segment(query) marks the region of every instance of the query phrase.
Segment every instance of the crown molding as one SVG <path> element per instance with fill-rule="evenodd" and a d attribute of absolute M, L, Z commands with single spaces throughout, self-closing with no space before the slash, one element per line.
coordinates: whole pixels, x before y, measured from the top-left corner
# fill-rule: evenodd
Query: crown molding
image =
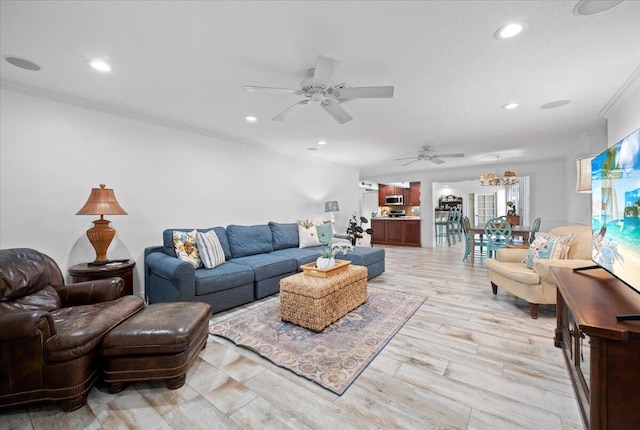
<path fill-rule="evenodd" d="M 602 117 L 607 118 L 607 116 L 611 111 L 616 109 L 621 104 L 640 87 L 640 66 L 638 66 L 601 110 L 599 114 Z"/>

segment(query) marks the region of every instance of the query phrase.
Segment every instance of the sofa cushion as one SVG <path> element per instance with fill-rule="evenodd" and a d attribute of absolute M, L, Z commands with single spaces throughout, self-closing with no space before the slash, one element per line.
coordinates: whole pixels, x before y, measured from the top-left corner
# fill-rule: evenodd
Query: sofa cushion
<path fill-rule="evenodd" d="M 526 259 L 522 261 L 529 269 L 533 269 L 534 265 L 534 259 L 566 259 L 569 248 L 574 235 L 573 233 L 566 233 L 556 236 L 550 233 L 538 233 L 535 239 L 530 245 Z"/>
<path fill-rule="evenodd" d="M 317 246 L 321 245 L 320 241 L 319 241 L 317 229 L 315 225 L 306 226 L 298 225 L 299 248 L 303 248 Z"/>
<path fill-rule="evenodd" d="M 163 231 L 163 250 L 165 254 L 173 257 L 177 257 L 173 244 L 173 231 L 189 232 L 195 230 L 191 228 L 187 229 L 173 228 L 175 229 L 167 229 Z M 221 245 L 224 251 L 226 260 L 232 258 L 230 247 L 225 228 L 223 227 L 213 227 L 215 228 L 197 229 L 198 232 L 207 232 L 211 230 L 214 230 L 218 236 Z"/>
<path fill-rule="evenodd" d="M 298 225 L 295 223 L 287 223 L 285 224 L 281 223 L 269 222 L 268 225 L 272 232 L 273 248 L 275 250 L 279 250 L 289 248 L 298 248 L 299 244 L 298 229 Z"/>
<path fill-rule="evenodd" d="M 276 255 L 284 257 L 289 258 L 295 259 L 297 262 L 297 266 L 296 270 L 300 270 L 300 265 L 310 263 L 316 261 L 318 257 L 320 257 L 323 249 L 326 247 L 322 246 L 316 246 L 318 247 L 298 248 L 290 248 L 273 251 L 270 255 Z"/>
<path fill-rule="evenodd" d="M 239 264 L 247 266 L 253 269 L 255 281 L 259 281 L 288 273 L 294 273 L 297 269 L 297 262 L 295 259 L 268 253 L 270 254 L 259 254 L 230 259 L 231 263 Z"/>
<path fill-rule="evenodd" d="M 21 297 L 27 296 L 48 286 L 49 282 L 50 272 L 44 255 L 35 250 L 27 248 L 17 248 L 13 249 L 5 249 L 0 252 L 0 266 L 8 270 L 0 270 L 0 302 L 9 301 Z"/>
<path fill-rule="evenodd" d="M 196 237 L 196 241 L 199 251 L 201 259 L 205 268 L 214 268 L 225 262 L 225 255 L 218 237 L 215 231 L 211 230 L 205 233 L 197 232 Z"/>
<path fill-rule="evenodd" d="M 493 272 L 511 280 L 524 284 L 531 285 L 536 285 L 540 284 L 540 276 L 534 271 L 528 268 L 523 264 L 519 262 L 504 262 L 493 259 L 486 259 L 485 263 L 490 272 Z"/>
<path fill-rule="evenodd" d="M 67 361 L 89 353 L 100 344 L 105 334 L 111 329 L 144 307 L 144 300 L 138 296 L 127 295 L 116 300 L 88 305 L 74 306 L 57 309 L 51 312 L 57 333 L 44 342 L 48 361 Z"/>
<path fill-rule="evenodd" d="M 178 231 L 174 231 L 172 234 L 172 240 L 175 253 L 180 260 L 190 263 L 195 268 L 203 267 L 199 254 L 196 241 L 196 229 L 188 232 Z"/>
<path fill-rule="evenodd" d="M 253 283 L 254 279 L 254 274 L 252 269 L 245 265 L 241 265 L 230 262 L 226 262 L 212 269 L 203 268 L 195 271 L 195 295 L 199 296 L 230 289 Z"/>
<path fill-rule="evenodd" d="M 332 224 L 328 223 L 326 224 L 320 224 L 316 225 L 319 240 L 322 245 L 329 245 L 333 238 L 333 229 Z"/>
<path fill-rule="evenodd" d="M 229 225 L 226 230 L 229 241 L 232 257 L 236 258 L 265 253 L 273 251 L 272 237 L 271 228 L 267 225 L 255 225 L 251 226 Z"/>

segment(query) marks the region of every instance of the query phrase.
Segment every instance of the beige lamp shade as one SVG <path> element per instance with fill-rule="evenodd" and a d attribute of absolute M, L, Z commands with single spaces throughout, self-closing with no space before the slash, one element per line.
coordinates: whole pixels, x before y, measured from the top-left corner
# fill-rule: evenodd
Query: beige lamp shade
<path fill-rule="evenodd" d="M 100 265 L 108 263 L 107 250 L 111 242 L 115 236 L 115 230 L 109 226 L 110 221 L 104 220 L 103 215 L 127 215 L 127 213 L 119 204 L 116 199 L 113 189 L 107 189 L 105 184 L 100 184 L 100 188 L 93 188 L 87 201 L 83 207 L 77 213 L 77 215 L 100 215 L 100 219 L 93 221 L 94 226 L 87 231 L 87 236 L 96 253 L 96 260 L 90 265 Z"/>
<path fill-rule="evenodd" d="M 591 162 L 595 156 L 590 156 L 577 159 L 577 174 L 576 191 L 580 193 L 589 193 L 592 191 L 591 184 Z"/>

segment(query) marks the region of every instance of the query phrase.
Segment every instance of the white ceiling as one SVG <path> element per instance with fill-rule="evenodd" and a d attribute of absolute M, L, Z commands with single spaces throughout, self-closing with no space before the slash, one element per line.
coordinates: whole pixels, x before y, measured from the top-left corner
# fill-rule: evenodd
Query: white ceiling
<path fill-rule="evenodd" d="M 370 2 L 324 1 L 1 1 L 1 56 L 14 55 L 40 64 L 42 71 L 27 71 L 0 60 L 1 81 L 4 87 L 39 92 L 51 97 L 174 124 L 237 142 L 262 145 L 358 167 L 366 175 L 495 163 L 495 155 L 515 161 L 564 157 L 583 133 L 604 129 L 606 121 L 599 113 L 640 66 L 640 1 L 629 0 L 602 14 L 581 17 L 572 12 L 577 1 L 382 1 Z M 315 103 L 283 123 L 270 119 L 301 98 L 294 95 L 243 92 L 242 85 L 297 88 L 320 54 L 342 61 L 332 80 L 352 86 L 395 85 L 393 99 L 357 99 L 341 104 L 355 119 L 341 126 Z M 433 145 L 439 153 L 464 152 L 466 158 L 450 159 L 440 166 L 423 160 L 404 167 L 395 158 L 412 156 L 425 144 Z M 514 20 L 528 21 L 528 29 L 514 39 L 498 41 L 493 36 L 499 26 Z M 86 58 L 108 57 L 114 69 L 111 74 L 100 74 L 87 67 Z M 539 109 L 542 104 L 565 99 L 572 103 L 556 109 Z M 511 100 L 520 102 L 520 108 L 508 112 L 500 107 Z M 245 115 L 257 115 L 258 123 L 246 124 Z M 322 139 L 329 143 L 321 147 L 315 143 Z"/>

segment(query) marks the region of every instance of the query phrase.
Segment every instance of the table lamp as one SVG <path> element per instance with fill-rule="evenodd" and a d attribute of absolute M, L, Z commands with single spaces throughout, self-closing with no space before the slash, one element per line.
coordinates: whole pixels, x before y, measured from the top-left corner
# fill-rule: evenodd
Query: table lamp
<path fill-rule="evenodd" d="M 330 217 L 330 221 L 332 228 L 332 230 L 334 234 L 336 233 L 335 228 L 335 219 L 334 212 L 340 211 L 339 210 L 339 205 L 337 201 L 329 201 L 325 202 L 325 212 L 329 212 L 331 213 Z"/>
<path fill-rule="evenodd" d="M 100 184 L 100 188 L 92 188 L 90 196 L 84 206 L 78 211 L 76 215 L 100 215 L 100 219 L 93 221 L 94 226 L 87 231 L 87 236 L 96 253 L 96 257 L 95 261 L 87 264 L 94 266 L 99 266 L 104 265 L 110 262 L 107 257 L 107 250 L 115 235 L 115 230 L 109 226 L 110 221 L 104 219 L 104 215 L 127 215 L 127 213 L 119 204 L 116 199 L 113 189 L 109 189 L 105 188 L 105 184 Z"/>

